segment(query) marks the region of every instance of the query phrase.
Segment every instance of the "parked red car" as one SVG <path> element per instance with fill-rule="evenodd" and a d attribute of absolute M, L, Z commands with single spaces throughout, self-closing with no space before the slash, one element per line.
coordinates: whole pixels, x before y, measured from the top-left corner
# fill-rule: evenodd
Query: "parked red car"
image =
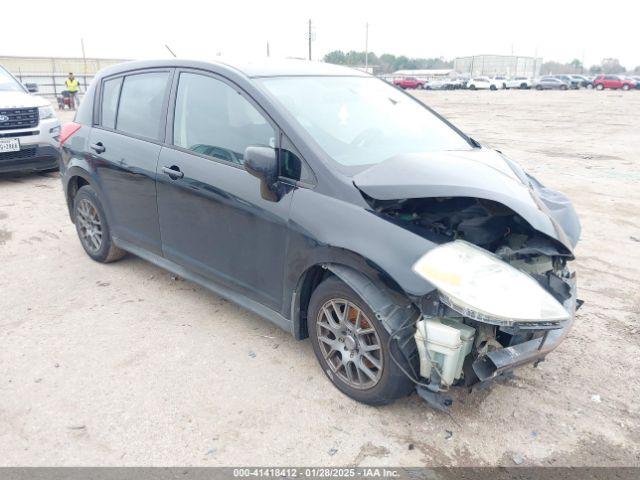
<path fill-rule="evenodd" d="M 636 87 L 636 83 L 632 80 L 615 75 L 600 75 L 593 80 L 594 89 L 595 88 L 599 90 L 608 89 L 617 89 L 628 90 Z"/>
<path fill-rule="evenodd" d="M 423 88 L 424 82 L 413 77 L 405 77 L 407 78 L 393 80 L 394 85 L 403 89 L 414 89 Z"/>

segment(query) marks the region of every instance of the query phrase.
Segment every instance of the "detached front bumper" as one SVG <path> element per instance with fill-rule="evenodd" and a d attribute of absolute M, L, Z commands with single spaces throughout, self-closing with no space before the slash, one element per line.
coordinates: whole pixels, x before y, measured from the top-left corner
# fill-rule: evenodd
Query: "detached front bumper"
<path fill-rule="evenodd" d="M 571 318 L 560 328 L 546 331 L 542 337 L 486 353 L 475 360 L 472 365 L 474 371 L 480 381 L 487 381 L 505 372 L 529 363 L 534 363 L 544 360 L 547 354 L 553 350 L 561 343 L 572 328 L 578 303 L 576 296 L 577 292 L 575 272 L 571 278 L 566 280 L 571 289 L 571 296 L 563 304 L 564 308 L 571 313 Z"/>

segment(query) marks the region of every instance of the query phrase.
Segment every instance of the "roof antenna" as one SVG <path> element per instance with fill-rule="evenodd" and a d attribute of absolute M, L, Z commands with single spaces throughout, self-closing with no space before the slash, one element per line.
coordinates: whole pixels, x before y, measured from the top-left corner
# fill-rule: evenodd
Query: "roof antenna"
<path fill-rule="evenodd" d="M 166 49 L 171 53 L 174 58 L 177 57 L 176 55 L 166 43 L 165 45 Z"/>

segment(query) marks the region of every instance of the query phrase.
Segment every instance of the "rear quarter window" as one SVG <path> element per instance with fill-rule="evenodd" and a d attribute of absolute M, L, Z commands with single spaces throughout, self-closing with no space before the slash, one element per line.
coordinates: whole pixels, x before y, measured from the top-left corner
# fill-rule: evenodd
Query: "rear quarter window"
<path fill-rule="evenodd" d="M 164 104 L 169 76 L 169 72 L 151 72 L 125 76 L 121 89 L 119 105 L 117 111 L 116 130 L 133 135 L 156 140 L 160 139 L 161 116 Z"/>
<path fill-rule="evenodd" d="M 102 92 L 102 100 L 100 112 L 101 112 L 100 124 L 105 127 L 113 129 L 115 128 L 117 108 L 122 82 L 122 77 L 115 78 L 104 81 Z"/>

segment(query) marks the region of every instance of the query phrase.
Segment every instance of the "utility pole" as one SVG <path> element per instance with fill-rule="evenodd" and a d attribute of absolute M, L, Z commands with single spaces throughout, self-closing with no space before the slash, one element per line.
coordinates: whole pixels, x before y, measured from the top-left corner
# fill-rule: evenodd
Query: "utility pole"
<path fill-rule="evenodd" d="M 309 19 L 308 26 L 308 59 L 311 60 L 312 56 L 312 21 L 313 20 Z"/>
<path fill-rule="evenodd" d="M 83 38 L 81 38 L 81 45 L 83 61 L 84 69 L 83 81 L 84 85 L 85 93 L 87 89 L 86 75 L 87 77 L 87 65 L 86 60 L 85 49 L 84 45 Z"/>
<path fill-rule="evenodd" d="M 267 57 L 270 57 L 270 48 L 268 40 L 266 43 L 266 53 Z"/>
<path fill-rule="evenodd" d="M 368 31 L 369 27 L 367 21 L 365 31 L 365 72 L 368 72 Z"/>

